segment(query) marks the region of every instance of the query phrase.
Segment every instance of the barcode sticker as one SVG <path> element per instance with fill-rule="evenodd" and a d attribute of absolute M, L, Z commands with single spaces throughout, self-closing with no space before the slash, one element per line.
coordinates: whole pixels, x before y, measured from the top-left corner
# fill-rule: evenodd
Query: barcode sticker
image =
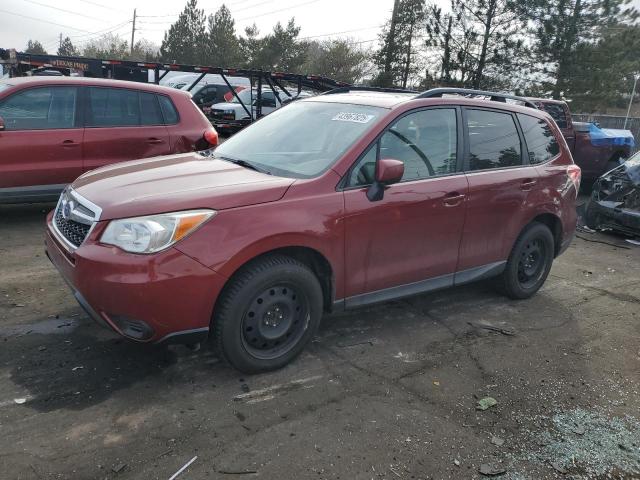
<path fill-rule="evenodd" d="M 341 112 L 331 119 L 334 121 L 341 121 L 348 122 L 361 123 L 366 124 L 375 117 L 375 115 L 371 115 L 359 113 Z"/>

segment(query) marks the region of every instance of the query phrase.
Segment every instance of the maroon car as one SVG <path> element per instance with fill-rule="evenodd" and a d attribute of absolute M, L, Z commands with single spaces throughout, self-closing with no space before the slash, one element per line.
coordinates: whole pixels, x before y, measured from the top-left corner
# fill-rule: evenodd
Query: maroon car
<path fill-rule="evenodd" d="M 125 337 L 142 342 L 198 342 L 211 333 L 222 356 L 242 371 L 253 372 L 279 368 L 294 358 L 312 338 L 323 314 L 494 277 L 503 292 L 513 299 L 529 298 L 543 285 L 555 257 L 568 247 L 576 226 L 575 202 L 581 175 L 556 124 L 547 113 L 536 109 L 498 102 L 458 98 L 428 98 L 423 95 L 358 91 L 323 95 L 295 102 L 263 118 L 216 148 L 209 156 L 192 153 L 108 166 L 85 174 L 66 189 L 47 221 L 46 249 L 49 257 L 72 287 L 76 298 L 92 317 Z"/>
<path fill-rule="evenodd" d="M 630 157 L 632 149 L 629 143 L 623 143 L 599 142 L 591 137 L 590 123 L 574 122 L 567 103 L 560 100 L 533 98 L 527 98 L 539 108 L 550 114 L 563 134 L 575 161 L 582 171 L 582 180 L 585 186 L 589 186 L 599 177 L 606 172 L 620 165 L 620 161 Z"/>
<path fill-rule="evenodd" d="M 101 79 L 58 77 L 22 77 L 0 81 L 0 203 L 55 200 L 66 185 L 85 172 L 101 166 L 121 161 L 207 149 L 217 144 L 217 133 L 186 92 L 147 84 Z"/>

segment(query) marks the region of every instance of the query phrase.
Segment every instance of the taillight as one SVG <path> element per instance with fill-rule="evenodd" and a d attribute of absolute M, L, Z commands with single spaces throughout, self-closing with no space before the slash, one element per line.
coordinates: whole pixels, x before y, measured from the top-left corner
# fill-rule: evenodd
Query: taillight
<path fill-rule="evenodd" d="M 208 142 L 210 146 L 217 146 L 219 142 L 219 139 L 217 131 L 213 128 L 210 129 L 205 131 L 204 135 L 204 139 Z"/>
<path fill-rule="evenodd" d="M 567 175 L 574 185 L 577 193 L 580 187 L 581 179 L 581 168 L 575 164 L 567 166 Z"/>

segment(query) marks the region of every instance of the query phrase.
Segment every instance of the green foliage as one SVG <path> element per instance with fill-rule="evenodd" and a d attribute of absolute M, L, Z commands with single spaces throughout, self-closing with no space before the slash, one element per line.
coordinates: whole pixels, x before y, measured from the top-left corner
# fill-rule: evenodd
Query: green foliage
<path fill-rule="evenodd" d="M 450 12 L 444 14 L 441 8 L 435 5 L 429 5 L 426 46 L 439 63 L 439 70 L 433 69 L 432 75 L 445 85 L 458 85 L 479 89 L 502 88 L 517 85 L 518 79 L 514 73 L 520 69 L 524 47 L 521 33 L 525 25 L 512 0 L 451 0 Z"/>
<path fill-rule="evenodd" d="M 228 8 L 223 4 L 218 11 L 214 15 L 210 15 L 208 19 L 208 25 L 206 51 L 206 64 L 227 67 L 237 66 L 241 61 L 241 55 L 240 44 L 235 32 L 235 22 Z"/>
<path fill-rule="evenodd" d="M 371 66 L 369 63 L 369 55 L 355 42 L 348 39 L 338 39 L 319 42 L 310 42 L 308 46 L 306 63 L 300 68 L 304 72 L 322 75 L 351 84 L 362 81 L 367 74 L 371 72 Z"/>
<path fill-rule="evenodd" d="M 35 40 L 36 41 L 28 40 L 27 47 L 25 51 L 25 53 L 34 54 L 38 54 L 43 55 L 47 54 L 47 53 L 44 47 L 39 41 Z"/>
<path fill-rule="evenodd" d="M 374 84 L 385 87 L 398 86 L 407 87 L 410 78 L 416 74 L 419 68 L 417 60 L 417 47 L 419 43 L 417 39 L 425 29 L 425 0 L 396 0 L 392 17 L 385 25 L 380 35 L 381 48 L 374 54 L 374 61 L 380 72 L 375 80 Z"/>
<path fill-rule="evenodd" d="M 57 55 L 64 56 L 78 56 L 80 53 L 76 48 L 71 41 L 69 37 L 65 37 L 57 51 Z"/>
<path fill-rule="evenodd" d="M 186 64 L 205 64 L 207 53 L 205 47 L 207 43 L 206 20 L 204 10 L 198 9 L 197 0 L 188 0 L 184 9 L 180 14 L 177 21 L 170 26 L 169 30 L 165 33 L 163 41 L 160 49 L 160 53 L 163 60 L 170 62 L 174 61 Z"/>

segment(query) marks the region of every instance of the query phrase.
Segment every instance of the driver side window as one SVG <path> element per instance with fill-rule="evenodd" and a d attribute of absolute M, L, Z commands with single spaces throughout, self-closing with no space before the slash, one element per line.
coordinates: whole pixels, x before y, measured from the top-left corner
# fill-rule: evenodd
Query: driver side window
<path fill-rule="evenodd" d="M 363 186 L 371 184 L 374 179 L 376 158 L 382 158 L 399 160 L 403 162 L 405 166 L 402 181 L 410 181 L 455 173 L 457 160 L 457 119 L 455 109 L 450 108 L 423 110 L 408 114 L 396 121 L 382 136 L 379 140 L 379 155 L 376 157 L 377 144 L 371 147 L 367 153 L 360 159 L 350 175 L 349 186 Z"/>

